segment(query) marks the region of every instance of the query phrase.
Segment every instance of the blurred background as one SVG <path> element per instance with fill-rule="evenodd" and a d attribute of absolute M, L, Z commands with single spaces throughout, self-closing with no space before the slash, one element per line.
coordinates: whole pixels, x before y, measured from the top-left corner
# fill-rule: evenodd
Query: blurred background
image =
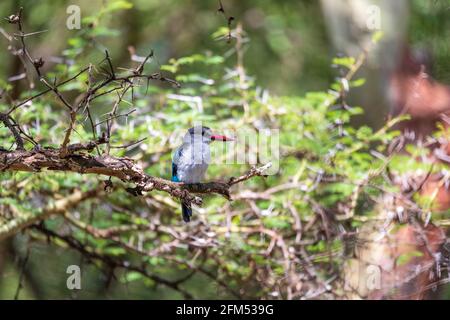
<path fill-rule="evenodd" d="M 368 1 L 325 0 L 321 1 L 266 1 L 260 0 L 238 1 L 229 0 L 223 2 L 227 13 L 241 23 L 248 34 L 249 42 L 245 49 L 247 58 L 245 64 L 249 74 L 255 77 L 259 85 L 268 89 L 275 94 L 290 95 L 320 90 L 327 86 L 337 73 L 330 67 L 331 58 L 339 54 L 347 55 L 353 54 L 363 47 L 363 38 L 367 36 L 366 17 L 372 13 L 364 11 L 371 2 L 380 8 L 380 26 L 386 37 L 382 51 L 383 55 L 371 62 L 369 69 L 376 69 L 378 73 L 387 73 L 397 59 L 401 47 L 405 44 L 428 58 L 433 77 L 439 81 L 450 83 L 449 39 L 450 33 L 449 0 L 428 1 L 410 0 L 390 1 L 386 0 Z M 49 56 L 59 56 L 78 31 L 66 29 L 67 7 L 72 4 L 80 6 L 82 18 L 96 14 L 103 28 L 95 31 L 97 55 L 100 60 L 106 47 L 119 65 L 127 65 L 129 59 L 128 46 L 134 46 L 139 54 L 144 55 L 152 48 L 155 52 L 156 61 L 163 65 L 170 59 L 209 51 L 222 52 L 225 57 L 230 55 L 226 42 L 214 40 L 213 34 L 217 29 L 227 25 L 224 17 L 218 13 L 218 1 L 135 0 L 116 5 L 116 14 L 111 11 L 101 13 L 104 0 L 86 1 L 19 1 L 5 0 L 0 3 L 0 11 L 5 17 L 22 5 L 27 7 L 27 23 L 29 30 L 48 30 L 38 37 L 30 37 L 30 45 L 37 44 L 36 55 Z M 362 103 L 368 109 L 377 111 L 368 115 L 366 120 L 376 125 L 381 123 L 371 118 L 379 118 L 388 107 L 383 99 L 375 104 L 373 100 L 380 100 L 380 96 L 374 93 Z M 4 63 L 0 67 L 2 74 L 12 75 L 15 66 L 7 61 L 12 57 L 3 51 L 0 56 Z M 383 85 L 379 82 L 365 87 L 375 88 Z"/>
<path fill-rule="evenodd" d="M 92 50 L 86 56 L 80 56 L 80 65 L 87 61 L 99 61 L 103 59 L 104 49 L 108 48 L 116 66 L 127 66 L 130 60 L 130 49 L 143 57 L 153 48 L 156 70 L 172 58 L 178 58 L 196 53 L 214 52 L 223 56 L 226 64 L 231 54 L 226 42 L 215 40 L 214 32 L 228 23 L 218 11 L 219 3 L 213 0 L 198 1 L 190 0 L 143 0 L 117 1 L 117 10 L 103 11 L 107 1 L 95 0 L 18 0 L 1 0 L 0 15 L 4 17 L 16 12 L 20 6 L 25 6 L 26 31 L 47 30 L 38 37 L 30 37 L 28 42 L 35 56 L 54 57 L 54 62 L 48 60 L 44 68 L 51 69 L 65 50 L 77 47 L 75 35 L 80 31 L 66 29 L 67 7 L 74 4 L 80 6 L 82 18 L 96 16 L 96 20 L 83 22 L 103 25 L 96 32 Z M 253 76 L 258 85 L 277 95 L 301 95 L 305 92 L 323 90 L 336 78 L 336 71 L 331 64 L 332 58 L 338 55 L 356 55 L 364 46 L 368 33 L 358 28 L 358 17 L 365 14 L 358 11 L 358 1 L 269 0 L 221 0 L 227 13 L 235 18 L 233 24 L 241 23 L 249 40 L 245 45 L 245 62 L 247 73 Z M 387 38 L 372 56 L 362 72 L 369 84 L 361 88 L 357 88 L 349 103 L 364 106 L 366 114 L 357 118 L 358 123 L 378 128 L 395 108 L 389 100 L 389 78 L 399 65 L 405 51 L 416 57 L 419 62 L 425 64 L 432 77 L 441 83 L 450 84 L 450 0 L 383 1 L 371 1 L 382 8 L 381 28 Z M 80 258 L 74 253 L 57 251 L 50 246 L 36 247 L 25 271 L 30 275 L 20 298 L 179 298 L 178 293 L 162 288 L 150 290 L 141 283 L 119 284 L 105 291 L 103 275 L 87 264 L 85 271 L 86 279 L 84 290 L 74 294 L 65 289 L 65 265 Z M 8 299 L 14 296 L 21 273 L 13 257 L 11 246 L 0 242 L 0 298 Z M 5 50 L 0 50 L 0 79 L 6 79 L 17 74 L 18 62 Z M 194 277 L 187 285 L 195 295 L 214 298 L 216 291 Z M 1 20 L 0 27 L 7 28 L 8 21 Z M 6 48 L 8 43 L 1 37 L 0 44 Z"/>

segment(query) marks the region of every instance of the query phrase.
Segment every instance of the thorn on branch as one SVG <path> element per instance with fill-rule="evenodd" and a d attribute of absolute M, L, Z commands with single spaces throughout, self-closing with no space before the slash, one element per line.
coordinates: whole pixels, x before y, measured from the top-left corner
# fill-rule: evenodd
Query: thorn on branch
<path fill-rule="evenodd" d="M 20 134 L 17 130 L 15 126 L 11 121 L 11 119 L 9 115 L 8 114 L 0 113 L 0 121 L 9 129 L 13 136 L 15 140 L 17 146 L 17 150 L 25 150 L 24 147 L 24 142 Z"/>
<path fill-rule="evenodd" d="M 221 0 L 219 0 L 219 7 L 217 10 L 218 13 L 221 13 L 227 22 L 228 32 L 227 39 L 227 43 L 230 43 L 232 38 L 231 32 L 232 26 L 232 22 L 236 19 L 232 16 L 227 16 L 226 12 L 222 3 Z"/>
<path fill-rule="evenodd" d="M 222 2 L 219 0 L 219 8 L 216 10 L 220 13 L 225 14 L 225 12 Z"/>

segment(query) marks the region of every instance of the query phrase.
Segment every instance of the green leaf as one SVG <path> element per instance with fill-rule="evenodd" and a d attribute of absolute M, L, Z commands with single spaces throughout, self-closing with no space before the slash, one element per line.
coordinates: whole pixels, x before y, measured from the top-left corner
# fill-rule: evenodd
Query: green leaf
<path fill-rule="evenodd" d="M 372 36 L 372 40 L 374 43 L 378 43 L 384 36 L 384 33 L 382 31 L 379 31 L 375 32 Z"/>
<path fill-rule="evenodd" d="M 133 6 L 133 4 L 128 1 L 124 0 L 117 0 L 109 3 L 107 7 L 105 8 L 105 12 L 111 12 L 121 10 L 131 9 Z"/>
<path fill-rule="evenodd" d="M 357 79 L 353 81 L 351 81 L 350 86 L 353 88 L 361 87 L 362 86 L 366 83 L 366 79 L 362 78 L 358 78 L 360 79 Z"/>
<path fill-rule="evenodd" d="M 333 59 L 332 62 L 334 65 L 343 66 L 350 69 L 355 63 L 356 62 L 355 58 L 351 57 L 337 57 Z"/>
<path fill-rule="evenodd" d="M 397 266 L 401 266 L 406 264 L 410 262 L 413 258 L 418 257 L 422 257 L 423 255 L 423 253 L 419 251 L 410 251 L 412 252 L 407 252 L 402 254 L 398 256 L 396 260 L 396 264 Z"/>

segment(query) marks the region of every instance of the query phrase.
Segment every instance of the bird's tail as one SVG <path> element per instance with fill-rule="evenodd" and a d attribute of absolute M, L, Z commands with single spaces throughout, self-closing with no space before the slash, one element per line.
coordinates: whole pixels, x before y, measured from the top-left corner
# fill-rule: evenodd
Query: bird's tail
<path fill-rule="evenodd" d="M 192 208 L 190 204 L 182 203 L 182 215 L 183 219 L 186 223 L 189 222 L 192 215 Z"/>

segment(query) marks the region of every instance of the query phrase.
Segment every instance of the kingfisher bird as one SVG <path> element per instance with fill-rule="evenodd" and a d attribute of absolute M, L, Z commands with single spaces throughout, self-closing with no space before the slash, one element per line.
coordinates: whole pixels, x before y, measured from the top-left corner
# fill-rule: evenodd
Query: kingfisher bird
<path fill-rule="evenodd" d="M 233 139 L 222 135 L 214 135 L 209 127 L 201 126 L 196 126 L 191 128 L 190 128 L 183 138 L 183 144 L 175 150 L 172 160 L 172 181 L 176 182 L 193 183 L 200 183 L 204 177 L 210 161 L 210 148 L 209 144 L 213 141 L 233 141 Z M 189 222 L 192 215 L 192 209 L 191 205 L 182 201 L 182 217 L 185 222 Z"/>

